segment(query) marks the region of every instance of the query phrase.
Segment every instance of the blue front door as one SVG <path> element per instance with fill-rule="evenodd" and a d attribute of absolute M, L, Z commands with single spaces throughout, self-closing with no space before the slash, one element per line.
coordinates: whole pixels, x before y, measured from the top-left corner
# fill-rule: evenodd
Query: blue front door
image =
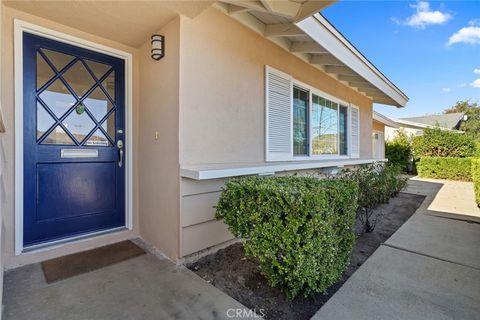
<path fill-rule="evenodd" d="M 23 38 L 24 154 L 24 212 L 23 241 L 25 247 L 86 234 L 125 226 L 125 148 L 125 103 L 124 60 L 24 32 Z"/>

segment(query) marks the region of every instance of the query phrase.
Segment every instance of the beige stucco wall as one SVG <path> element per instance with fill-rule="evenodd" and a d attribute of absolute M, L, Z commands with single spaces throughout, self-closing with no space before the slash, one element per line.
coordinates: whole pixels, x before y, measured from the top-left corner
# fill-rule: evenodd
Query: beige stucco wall
<path fill-rule="evenodd" d="M 179 160 L 179 110 L 180 96 L 179 91 L 180 21 L 187 18 L 177 17 L 158 32 L 166 37 L 166 56 L 159 61 L 155 61 L 150 58 L 150 42 L 145 43 L 140 50 L 140 119 L 141 125 L 139 133 L 140 144 L 139 157 L 140 168 L 139 172 L 140 188 L 140 210 L 141 214 L 140 227 L 140 232 L 143 238 L 159 249 L 174 261 L 179 255 L 180 241 L 179 213 L 180 201 Z"/>
<path fill-rule="evenodd" d="M 291 75 L 296 79 L 360 107 L 361 128 L 361 158 L 371 158 L 372 105 L 371 100 L 351 89 L 272 43 L 214 8 L 209 8 L 194 19 L 184 19 L 181 29 L 181 79 L 180 156 L 180 164 L 228 163 L 264 162 L 264 114 L 265 110 L 264 93 L 264 69 L 267 64 Z"/>
<path fill-rule="evenodd" d="M 14 149 L 14 108 L 14 40 L 14 33 L 13 22 L 15 18 L 75 36 L 133 54 L 133 79 L 134 86 L 133 90 L 134 138 L 134 154 L 138 155 L 139 138 L 138 134 L 139 122 L 138 98 L 139 82 L 139 50 L 125 45 L 89 34 L 7 7 L 3 7 L 3 20 L 1 26 L 1 40 L 2 44 L 1 65 L 1 75 L 3 80 L 1 87 L 1 102 L 3 110 L 6 129 L 6 133 L 2 134 L 1 141 L 4 147 L 5 158 L 4 162 L 5 202 L 3 202 L 5 251 L 5 268 L 11 268 L 21 265 L 35 262 L 70 253 L 83 250 L 137 236 L 139 228 L 138 213 L 138 203 L 139 187 L 138 171 L 139 161 L 134 161 L 134 183 L 134 213 L 133 230 L 119 232 L 54 247 L 33 253 L 29 253 L 18 256 L 14 256 L 14 170 L 15 166 Z"/>
<path fill-rule="evenodd" d="M 3 286 L 4 264 L 4 242 L 3 221 L 5 204 L 4 171 L 4 153 L 3 144 L 4 134 L 0 132 L 0 288 L 2 288 L 0 291 L 0 306 L 3 306 Z M 2 20 L 3 22 L 3 0 L 0 0 L 0 37 L 3 29 Z M 3 121 L 2 102 L 3 102 L 1 89 L 0 92 L 0 126 L 3 127 Z M 2 85 L 2 76 L 1 72 L 2 68 L 2 59 L 0 59 L 0 89 Z M 3 48 L 2 41 L 0 41 L 0 56 L 3 56 Z M 0 312 L 0 320 L 1 320 L 3 312 Z"/>
<path fill-rule="evenodd" d="M 373 121 L 372 130 L 383 132 L 384 132 L 385 126 L 384 124 L 378 121 L 374 120 Z"/>

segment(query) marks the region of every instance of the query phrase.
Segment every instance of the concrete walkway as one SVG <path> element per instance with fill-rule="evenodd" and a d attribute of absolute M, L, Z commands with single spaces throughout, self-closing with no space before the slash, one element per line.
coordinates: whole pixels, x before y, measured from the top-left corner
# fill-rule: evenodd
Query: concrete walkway
<path fill-rule="evenodd" d="M 424 204 L 427 211 L 424 213 L 431 215 L 441 216 L 449 218 L 480 222 L 480 208 L 476 205 L 473 187 L 473 183 L 469 182 L 440 180 L 412 178 L 407 192 L 427 195 L 428 199 Z"/>
<path fill-rule="evenodd" d="M 377 319 L 480 319 L 480 224 L 476 222 L 480 216 L 473 199 L 473 186 L 469 183 L 419 179 L 414 178 L 410 180 L 407 192 L 423 194 L 427 196 L 423 204 L 409 220 L 369 258 L 332 298 L 322 307 L 312 319 L 366 320 Z"/>
<path fill-rule="evenodd" d="M 160 259 L 150 253 L 114 265 L 51 284 L 46 284 L 39 264 L 30 265 L 7 272 L 4 281 L 4 308 L 3 319 L 8 320 L 101 320 L 194 319 L 229 319 L 238 311 L 245 318 L 251 318 L 249 310 L 184 267 L 177 266 L 165 259 Z"/>

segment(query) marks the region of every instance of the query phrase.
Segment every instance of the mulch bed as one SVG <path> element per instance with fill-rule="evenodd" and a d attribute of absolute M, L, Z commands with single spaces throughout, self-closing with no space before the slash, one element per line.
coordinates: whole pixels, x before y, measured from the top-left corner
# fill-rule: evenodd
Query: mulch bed
<path fill-rule="evenodd" d="M 377 220 L 374 231 L 370 233 L 360 233 L 361 226 L 358 222 L 356 228 L 358 236 L 354 247 L 350 264 L 339 280 L 324 293 L 311 298 L 300 296 L 292 301 L 288 301 L 281 290 L 270 287 L 258 270 L 258 265 L 256 261 L 245 257 L 242 244 L 237 243 L 199 260 L 187 266 L 191 270 L 204 279 L 250 309 L 262 310 L 265 319 L 294 319 L 298 320 L 309 319 L 327 302 L 351 275 L 365 262 L 369 256 L 399 228 L 416 210 L 424 200 L 424 196 L 406 193 L 401 193 L 396 197 L 391 199 L 388 204 L 384 204 L 375 209 L 374 216 Z"/>

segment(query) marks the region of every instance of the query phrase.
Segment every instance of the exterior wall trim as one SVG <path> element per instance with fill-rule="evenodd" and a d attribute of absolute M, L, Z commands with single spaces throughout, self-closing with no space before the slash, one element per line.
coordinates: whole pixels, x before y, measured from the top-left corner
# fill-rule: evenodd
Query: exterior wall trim
<path fill-rule="evenodd" d="M 347 160 L 319 161 L 297 162 L 292 163 L 252 165 L 251 166 L 239 165 L 217 165 L 208 167 L 194 166 L 182 167 L 180 173 L 182 177 L 197 180 L 205 180 L 250 175 L 272 175 L 278 172 L 303 170 L 333 167 L 339 167 L 372 163 L 379 161 L 388 161 L 385 159 L 349 159 Z"/>
<path fill-rule="evenodd" d="M 17 19 L 14 19 L 14 64 L 15 86 L 15 117 L 14 121 L 15 125 L 15 175 L 14 179 L 15 183 L 15 195 L 14 199 L 15 215 L 15 255 L 18 256 L 24 253 L 23 239 L 23 156 L 24 152 L 23 147 L 23 45 L 22 36 L 24 32 L 30 33 L 109 55 L 125 60 L 125 80 L 126 90 L 125 94 L 126 122 L 126 144 L 130 147 L 126 149 L 126 179 L 125 183 L 126 193 L 126 226 L 129 230 L 133 230 L 133 142 L 133 59 L 132 54 L 87 40 L 64 33 L 43 27 Z"/>

